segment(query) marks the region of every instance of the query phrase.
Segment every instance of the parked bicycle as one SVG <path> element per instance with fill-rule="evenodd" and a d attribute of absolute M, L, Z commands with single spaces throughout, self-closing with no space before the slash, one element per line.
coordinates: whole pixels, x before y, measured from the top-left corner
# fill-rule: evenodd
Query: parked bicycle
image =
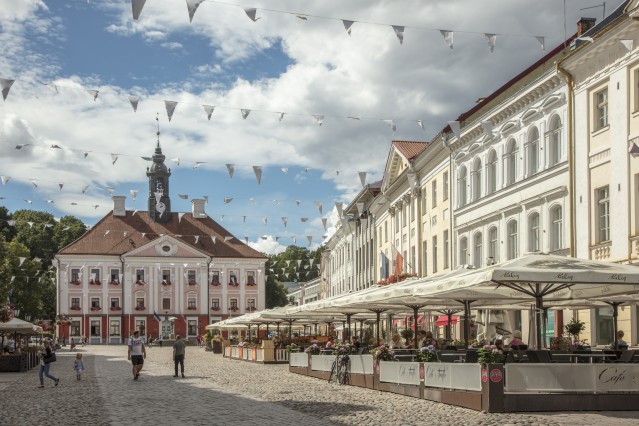
<path fill-rule="evenodd" d="M 342 354 L 338 353 L 335 360 L 332 365 L 331 372 L 328 379 L 329 383 L 332 382 L 339 384 L 349 384 L 350 378 L 350 359 L 348 354 Z"/>

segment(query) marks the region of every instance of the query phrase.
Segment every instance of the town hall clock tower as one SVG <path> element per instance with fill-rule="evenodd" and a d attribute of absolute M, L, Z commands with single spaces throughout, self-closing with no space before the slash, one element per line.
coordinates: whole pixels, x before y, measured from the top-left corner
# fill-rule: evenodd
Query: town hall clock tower
<path fill-rule="evenodd" d="M 146 173 L 149 179 L 149 184 L 148 207 L 149 215 L 155 222 L 166 223 L 171 219 L 171 211 L 169 193 L 169 179 L 171 172 L 164 163 L 166 157 L 162 154 L 159 139 L 152 159 L 153 163 Z"/>

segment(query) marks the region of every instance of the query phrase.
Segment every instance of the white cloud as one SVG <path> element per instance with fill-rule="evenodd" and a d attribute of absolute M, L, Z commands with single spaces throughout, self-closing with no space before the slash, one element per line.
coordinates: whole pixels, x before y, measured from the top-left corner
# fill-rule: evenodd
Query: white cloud
<path fill-rule="evenodd" d="M 252 248 L 262 253 L 269 255 L 275 255 L 283 252 L 286 250 L 286 246 L 276 241 L 273 236 L 267 236 L 267 239 L 259 238 L 256 242 L 249 241 L 248 245 Z"/>

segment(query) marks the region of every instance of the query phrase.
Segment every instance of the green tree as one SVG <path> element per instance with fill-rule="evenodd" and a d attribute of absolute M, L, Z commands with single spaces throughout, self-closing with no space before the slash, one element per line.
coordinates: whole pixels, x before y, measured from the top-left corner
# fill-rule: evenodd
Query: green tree
<path fill-rule="evenodd" d="M 56 252 L 60 250 L 76 240 L 86 232 L 86 225 L 80 220 L 73 216 L 63 216 L 53 229 L 53 239 L 57 248 Z"/>
<path fill-rule="evenodd" d="M 16 222 L 16 235 L 14 240 L 24 244 L 30 251 L 31 256 L 41 258 L 48 264 L 58 250 L 53 239 L 53 229 L 55 222 L 53 215 L 49 213 L 31 210 L 19 210 L 13 213 L 12 217 Z"/>
<path fill-rule="evenodd" d="M 15 227 L 9 225 L 8 221 L 12 219 L 12 218 L 6 207 L 0 205 L 0 234 L 4 236 L 4 241 L 11 241 L 14 237 L 16 233 Z"/>
<path fill-rule="evenodd" d="M 288 301 L 288 292 L 285 286 L 280 282 L 275 279 L 274 275 L 268 275 L 265 288 L 265 294 L 266 292 L 265 300 L 265 305 L 267 309 L 271 309 L 277 307 L 286 305 Z"/>

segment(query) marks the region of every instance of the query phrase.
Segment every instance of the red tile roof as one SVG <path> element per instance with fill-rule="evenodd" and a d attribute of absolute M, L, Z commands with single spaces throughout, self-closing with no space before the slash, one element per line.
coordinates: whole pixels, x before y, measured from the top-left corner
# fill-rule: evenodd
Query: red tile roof
<path fill-rule="evenodd" d="M 429 142 L 407 141 L 393 141 L 392 143 L 408 160 L 412 159 L 416 157 L 428 146 Z"/>
<path fill-rule="evenodd" d="M 224 237 L 233 235 L 209 217 L 196 219 L 189 213 L 185 213 L 180 221 L 177 213 L 172 213 L 171 219 L 165 223 L 158 223 L 152 220 L 147 212 L 137 212 L 127 211 L 125 216 L 113 216 L 112 212 L 108 214 L 77 240 L 62 249 L 58 254 L 69 255 L 121 255 L 129 252 L 159 238 L 163 234 L 173 237 L 189 246 L 215 258 L 266 258 L 266 256 L 234 238 L 224 242 Z M 200 236 L 197 244 L 194 236 Z M 212 241 L 211 236 L 216 237 L 216 243 Z"/>

